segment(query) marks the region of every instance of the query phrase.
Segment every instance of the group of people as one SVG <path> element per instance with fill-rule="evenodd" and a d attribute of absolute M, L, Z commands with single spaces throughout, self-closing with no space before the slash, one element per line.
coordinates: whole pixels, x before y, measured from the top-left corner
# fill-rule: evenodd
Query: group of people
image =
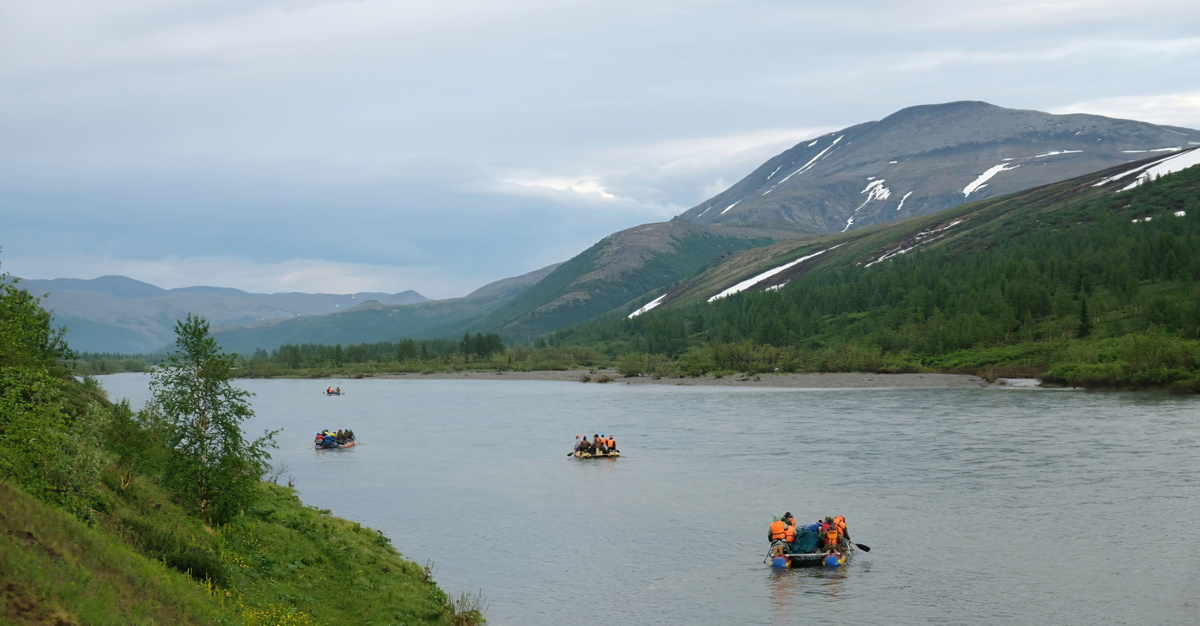
<path fill-rule="evenodd" d="M 615 443 L 615 438 L 610 438 L 603 434 L 594 434 L 593 438 L 590 442 L 586 436 L 575 435 L 574 451 L 578 452 L 599 453 L 619 452 Z"/>
<path fill-rule="evenodd" d="M 341 395 L 340 385 L 337 387 L 327 387 L 326 395 Z"/>
<path fill-rule="evenodd" d="M 335 432 L 329 430 L 325 430 L 317 433 L 314 442 L 317 448 L 333 448 L 345 445 L 347 443 L 355 441 L 354 433 L 351 429 L 339 430 Z"/>
<path fill-rule="evenodd" d="M 849 548 L 850 540 L 844 516 L 826 517 L 804 526 L 799 526 L 789 511 L 781 517 L 775 517 L 768 528 L 768 539 L 773 549 L 778 547 L 790 554 L 802 554 L 820 552 L 828 554 L 842 554 Z"/>

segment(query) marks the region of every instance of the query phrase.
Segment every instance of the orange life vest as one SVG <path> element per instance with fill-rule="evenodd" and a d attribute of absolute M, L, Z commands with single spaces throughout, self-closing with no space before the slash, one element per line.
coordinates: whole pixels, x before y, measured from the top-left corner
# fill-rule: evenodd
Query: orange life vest
<path fill-rule="evenodd" d="M 843 516 L 838 516 L 833 519 L 833 528 L 837 530 L 840 535 L 846 535 L 846 525 L 845 520 Z"/>
<path fill-rule="evenodd" d="M 785 531 L 783 538 L 785 542 L 790 543 L 794 542 L 796 530 L 796 526 L 794 525 L 788 525 Z"/>
<path fill-rule="evenodd" d="M 614 447 L 615 439 L 613 438 L 606 438 L 605 441 L 605 445 L 610 448 Z"/>
<path fill-rule="evenodd" d="M 839 533 L 835 530 L 831 528 L 830 530 L 825 533 L 823 537 L 826 547 L 835 547 L 838 545 Z"/>
<path fill-rule="evenodd" d="M 773 541 L 784 538 L 787 526 L 783 521 L 775 520 L 769 526 L 769 539 Z"/>

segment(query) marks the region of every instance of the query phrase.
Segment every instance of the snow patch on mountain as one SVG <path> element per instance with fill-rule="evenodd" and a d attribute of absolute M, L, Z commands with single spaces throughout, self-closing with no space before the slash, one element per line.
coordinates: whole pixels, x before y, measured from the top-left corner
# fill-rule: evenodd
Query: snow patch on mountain
<path fill-rule="evenodd" d="M 730 205 L 724 210 L 722 211 L 720 215 L 722 215 L 727 212 L 739 203 L 741 202 L 740 198 L 738 201 L 736 201 Z"/>
<path fill-rule="evenodd" d="M 1021 166 L 1019 164 L 1009 167 L 1009 163 L 1002 163 L 1002 164 L 994 166 L 983 173 L 971 183 L 966 186 L 963 190 L 964 197 L 968 197 L 972 193 L 986 186 L 987 181 L 996 175 L 1004 171 L 1010 171 Z"/>
<path fill-rule="evenodd" d="M 1122 150 L 1121 153 L 1142 153 L 1165 152 L 1177 152 L 1183 149 L 1180 145 L 1176 147 L 1171 147 L 1154 149 L 1136 150 Z"/>
<path fill-rule="evenodd" d="M 866 268 L 899 255 L 904 254 L 914 249 L 919 246 L 935 241 L 945 236 L 945 231 L 962 223 L 963 220 L 957 220 L 937 228 L 929 229 L 918 233 L 900 245 L 903 246 L 885 253 L 878 258 L 866 264 Z"/>
<path fill-rule="evenodd" d="M 667 295 L 668 294 L 663 294 L 627 316 L 629 320 L 641 314 L 649 311 L 659 306 Z"/>
<path fill-rule="evenodd" d="M 904 204 L 908 197 L 912 195 L 913 191 L 910 191 L 903 196 L 896 210 L 899 211 L 901 210 Z"/>
<path fill-rule="evenodd" d="M 874 176 L 868 179 L 872 181 L 859 194 L 867 193 L 868 197 L 860 206 L 856 208 L 848 219 L 846 225 L 841 232 L 847 231 L 853 224 L 855 214 L 873 200 L 885 200 L 890 197 L 891 193 L 889 189 L 883 185 L 886 179 L 873 180 Z"/>
<path fill-rule="evenodd" d="M 799 264 L 843 245 L 843 243 L 819 251 L 766 271 L 749 279 L 743 281 L 715 295 L 708 299 L 710 303 L 722 298 L 735 294 L 751 287 L 771 277 Z"/>
<path fill-rule="evenodd" d="M 1173 155 L 1156 161 L 1139 174 L 1135 180 L 1120 191 L 1124 191 L 1132 189 L 1147 181 L 1200 164 L 1200 149 L 1193 149 L 1187 152 Z"/>
<path fill-rule="evenodd" d="M 1044 154 L 1034 156 L 1033 158 L 1041 158 L 1045 157 L 1061 155 L 1065 154 L 1082 153 L 1084 150 L 1063 150 L 1061 151 L 1054 151 Z"/>
<path fill-rule="evenodd" d="M 837 137 L 832 143 L 815 156 L 803 166 L 782 179 L 763 194 L 764 196 L 769 193 L 792 177 L 809 169 L 820 159 L 824 156 L 835 146 L 840 142 L 844 135 Z"/>

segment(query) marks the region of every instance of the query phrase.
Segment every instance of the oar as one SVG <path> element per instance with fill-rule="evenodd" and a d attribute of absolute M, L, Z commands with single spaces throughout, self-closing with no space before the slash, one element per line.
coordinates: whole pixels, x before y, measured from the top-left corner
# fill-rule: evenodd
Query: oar
<path fill-rule="evenodd" d="M 864 544 L 854 543 L 855 546 L 859 549 L 865 552 L 869 552 L 871 549 L 870 547 Z"/>

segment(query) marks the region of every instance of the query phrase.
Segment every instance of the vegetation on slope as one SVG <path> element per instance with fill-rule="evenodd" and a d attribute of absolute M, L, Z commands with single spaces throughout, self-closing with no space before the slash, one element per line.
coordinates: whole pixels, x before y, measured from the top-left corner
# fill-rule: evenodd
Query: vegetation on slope
<path fill-rule="evenodd" d="M 177 327 L 185 346 L 181 360 L 168 364 L 149 410 L 135 413 L 125 403 L 111 405 L 93 379 L 74 380 L 64 359 L 71 354 L 37 300 L 0 275 L 0 448 L 0 499 L 0 622 L 18 624 L 222 624 L 468 624 L 482 622 L 478 596 L 449 598 L 432 582 L 428 569 L 403 560 L 381 534 L 303 505 L 290 489 L 256 480 L 268 457 L 263 440 L 248 443 L 235 430 L 249 409 L 244 397 L 219 393 L 228 377 L 230 361 L 216 352 L 202 320 L 190 320 Z M 185 369 L 200 377 L 183 382 L 170 376 Z"/>
<path fill-rule="evenodd" d="M 771 243 L 774 239 L 758 236 L 737 236 L 717 234 L 694 225 L 673 222 L 665 224 L 652 224 L 608 237 L 560 266 L 545 278 L 473 325 L 471 329 L 498 333 L 511 340 L 530 341 L 541 335 L 604 316 L 652 290 L 663 288 L 693 275 L 717 259 L 734 252 Z M 625 243 L 623 238 L 633 238 L 632 231 L 657 229 L 650 245 L 644 242 Z M 632 257 L 628 247 L 643 256 Z"/>
<path fill-rule="evenodd" d="M 910 230 L 958 219 L 979 221 L 975 228 L 959 227 L 964 235 L 868 266 L 851 245 L 828 256 L 834 261 L 812 268 L 780 289 L 738 294 L 711 303 L 696 300 L 636 317 L 580 326 L 555 334 L 551 345 L 590 345 L 611 353 L 660 354 L 679 361 L 684 372 L 696 374 L 725 369 L 740 371 L 889 371 L 920 367 L 957 371 L 1011 368 L 1042 376 L 1049 381 L 1088 386 L 1172 386 L 1193 391 L 1200 385 L 1200 168 L 1193 168 L 1124 193 L 1096 198 L 1078 181 L 947 212 L 903 226 Z"/>

